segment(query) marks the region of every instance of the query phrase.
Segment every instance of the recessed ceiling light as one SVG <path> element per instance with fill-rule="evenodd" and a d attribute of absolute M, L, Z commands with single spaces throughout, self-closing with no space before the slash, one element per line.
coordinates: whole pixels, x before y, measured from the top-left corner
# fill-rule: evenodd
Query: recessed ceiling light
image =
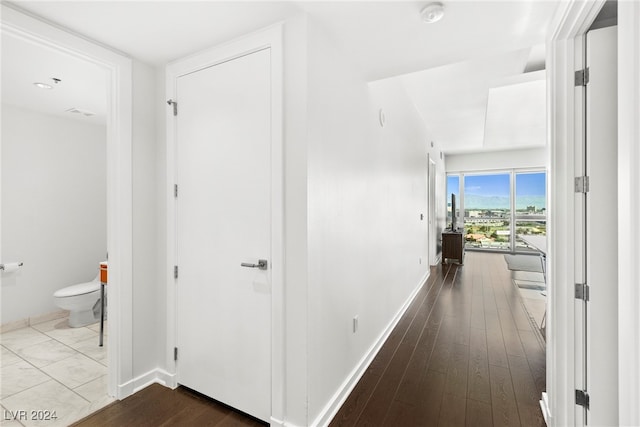
<path fill-rule="evenodd" d="M 49 90 L 53 88 L 51 85 L 45 83 L 39 82 L 34 82 L 33 84 L 37 87 L 41 89 L 45 89 Z"/>
<path fill-rule="evenodd" d="M 424 7 L 421 12 L 421 16 L 424 22 L 429 23 L 434 23 L 440 20 L 444 15 L 444 7 L 442 3 L 437 2 L 435 3 L 431 3 Z"/>

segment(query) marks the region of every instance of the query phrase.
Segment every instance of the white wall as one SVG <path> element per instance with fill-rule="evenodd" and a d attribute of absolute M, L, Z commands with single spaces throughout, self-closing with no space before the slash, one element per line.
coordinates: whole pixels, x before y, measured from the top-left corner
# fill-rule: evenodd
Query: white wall
<path fill-rule="evenodd" d="M 457 172 L 476 171 L 495 170 L 519 168 L 546 168 L 548 163 L 547 158 L 547 148 L 534 148 L 530 149 L 494 151 L 474 153 L 458 154 L 450 154 L 445 156 L 446 168 L 446 172 Z"/>
<path fill-rule="evenodd" d="M 368 84 L 317 25 L 310 22 L 308 36 L 308 205 L 308 367 L 309 423 L 316 419 L 382 334 L 411 294 L 422 283 L 428 272 L 427 249 L 427 155 L 430 139 L 423 123 L 399 84 L 391 80 Z M 378 112 L 381 107 L 386 112 L 385 128 L 379 126 Z M 360 328 L 353 334 L 352 319 L 357 314 Z M 425 220 L 420 221 L 420 213 L 425 214 Z"/>
<path fill-rule="evenodd" d="M 619 119 L 618 142 L 618 245 L 619 265 L 618 285 L 619 311 L 618 316 L 619 334 L 618 338 L 619 348 L 619 417 L 620 425 L 640 425 L 640 407 L 637 403 L 640 399 L 640 338 L 640 272 L 640 249 L 637 243 L 640 239 L 640 225 L 637 220 L 640 209 L 640 171 L 638 167 L 640 163 L 640 124 L 638 120 L 640 113 L 640 83 L 637 77 L 640 73 L 640 2 L 619 2 L 618 7 L 618 107 Z"/>
<path fill-rule="evenodd" d="M 308 210 L 307 195 L 308 191 L 307 180 L 307 124 L 308 70 L 307 21 L 306 16 L 302 15 L 284 22 L 284 86 L 283 101 L 284 115 L 284 164 L 285 216 L 284 220 L 285 248 L 285 310 L 285 357 L 284 418 L 292 425 L 307 425 L 308 415 L 308 328 L 307 305 L 308 297 L 307 214 Z"/>
<path fill-rule="evenodd" d="M 157 207 L 158 195 L 158 186 L 163 187 L 164 181 L 157 181 L 157 159 L 159 147 L 164 145 L 164 141 L 157 138 L 156 119 L 157 104 L 166 105 L 156 94 L 156 69 L 138 61 L 133 61 L 133 106 L 132 155 L 133 214 L 133 358 L 133 379 L 157 368 L 163 359 L 164 350 L 162 346 L 165 333 L 164 320 L 166 316 L 163 303 L 165 291 L 163 285 L 159 282 L 158 267 L 158 225 L 159 215 Z"/>
<path fill-rule="evenodd" d="M 285 229 L 285 357 L 284 418 L 288 425 L 309 425 L 331 399 L 385 329 L 414 289 L 420 285 L 428 270 L 426 241 L 427 221 L 419 221 L 419 213 L 427 214 L 427 153 L 437 160 L 442 222 L 444 224 L 444 163 L 440 158 L 438 144 L 431 150 L 429 135 L 400 85 L 392 81 L 367 84 L 317 27 L 310 28 L 306 15 L 286 20 L 284 27 L 284 83 Z M 154 303 L 139 300 L 137 288 L 142 286 L 139 299 L 154 286 L 145 279 L 134 276 L 134 308 L 141 311 L 134 319 L 134 342 L 137 331 L 157 334 L 157 342 L 134 343 L 134 365 L 138 374 L 152 361 L 153 345 L 160 347 L 157 364 L 162 369 L 173 372 L 173 363 L 166 341 L 166 317 L 175 302 L 166 300 L 164 290 L 157 291 L 155 313 L 151 313 Z M 166 271 L 166 198 L 172 196 L 165 187 L 166 153 L 164 144 L 165 98 L 155 98 L 157 145 L 155 149 L 156 175 L 156 237 L 148 236 L 144 241 L 145 248 L 155 241 L 159 272 Z M 134 192 L 136 168 L 148 169 L 144 155 L 152 149 L 147 140 L 138 153 L 134 134 Z M 387 126 L 383 129 L 378 126 L 378 110 L 382 106 L 387 114 Z M 360 331 L 356 334 L 350 333 L 353 314 L 360 315 Z M 143 219 L 134 212 L 134 228 L 143 227 L 150 234 L 147 224 L 136 225 L 136 218 Z M 156 82 L 156 93 L 163 93 L 164 82 Z M 164 70 L 157 70 L 157 78 L 164 80 Z"/>
<path fill-rule="evenodd" d="M 54 305 L 53 294 L 56 290 L 74 284 L 92 280 L 98 274 L 98 263 L 106 258 L 106 127 L 76 120 L 45 115 L 10 106 L 2 105 L 2 178 L 1 182 L 2 212 L 2 253 L 4 262 L 23 261 L 25 266 L 16 273 L 2 275 L 2 324 L 61 310 Z"/>

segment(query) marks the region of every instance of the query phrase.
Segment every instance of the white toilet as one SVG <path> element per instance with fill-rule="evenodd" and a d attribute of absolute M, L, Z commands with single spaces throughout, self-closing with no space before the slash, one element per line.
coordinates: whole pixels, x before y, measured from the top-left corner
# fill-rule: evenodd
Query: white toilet
<path fill-rule="evenodd" d="M 69 322 L 69 326 L 74 327 L 82 327 L 100 321 L 99 312 L 95 315 L 93 309 L 100 298 L 100 276 L 99 274 L 90 282 L 82 283 L 70 286 L 57 290 L 54 294 L 54 301 L 57 306 L 63 309 L 70 311 Z"/>

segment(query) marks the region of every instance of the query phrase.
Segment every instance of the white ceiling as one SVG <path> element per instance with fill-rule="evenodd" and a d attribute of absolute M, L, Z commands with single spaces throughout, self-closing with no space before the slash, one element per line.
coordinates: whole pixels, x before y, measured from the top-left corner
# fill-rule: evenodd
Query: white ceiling
<path fill-rule="evenodd" d="M 538 51 L 537 47 L 483 57 L 425 70 L 398 77 L 424 120 L 434 139 L 440 143 L 446 153 L 456 153 L 474 151 L 528 148 L 545 145 L 545 134 L 537 131 L 545 122 L 545 80 L 541 80 L 542 86 L 522 85 L 522 80 L 543 79 L 545 75 L 538 72 L 523 73 L 528 64 L 537 62 L 536 56 L 531 56 L 531 51 Z M 504 128 L 499 134 L 513 137 L 507 142 L 496 139 L 496 126 Z M 515 90 L 497 90 L 508 83 L 508 88 Z M 536 103 L 526 102 L 527 99 L 535 99 Z M 507 103 L 510 108 L 503 108 Z"/>
<path fill-rule="evenodd" d="M 324 28 L 327 35 L 348 54 L 367 80 L 372 80 L 410 74 L 401 78 L 420 113 L 445 152 L 483 149 L 478 143 L 482 138 L 488 98 L 488 82 L 511 74 L 523 72 L 532 46 L 544 43 L 548 25 L 557 5 L 556 1 L 532 0 L 498 1 L 444 1 L 446 13 L 442 21 L 429 25 L 421 21 L 419 12 L 428 1 L 253 2 L 191 1 L 18 1 L 14 3 L 21 8 L 150 64 L 160 66 L 179 58 L 295 15 L 305 13 Z M 3 41 L 3 76 L 7 64 Z M 8 83 L 3 77 L 3 103 Z M 448 128 L 450 133 L 438 129 Z"/>
<path fill-rule="evenodd" d="M 1 78 L 3 103 L 42 113 L 82 120 L 89 123 L 100 124 L 106 123 L 106 72 L 96 65 L 11 36 L 3 36 L 1 42 L 2 74 Z M 34 82 L 46 83 L 53 87 L 52 89 L 41 89 L 34 86 Z M 67 111 L 71 109 L 77 109 L 95 114 L 92 116 Z M 60 79 L 59 83 L 54 83 L 52 78 Z"/>
<path fill-rule="evenodd" d="M 482 58 L 533 46 L 545 42 L 547 29 L 550 19 L 556 8 L 558 2 L 541 0 L 488 1 L 484 0 L 458 1 L 443 0 L 446 15 L 438 23 L 426 24 L 420 19 L 420 10 L 431 1 L 422 1 L 407 1 L 303 2 L 299 5 L 327 28 L 328 32 L 361 68 L 368 80 L 374 80 L 478 58 Z"/>
<path fill-rule="evenodd" d="M 546 70 L 522 74 L 510 78 L 503 84 L 489 88 L 484 133 L 483 148 L 494 150 L 512 149 L 513 147 L 526 148 L 545 146 L 546 136 Z"/>
<path fill-rule="evenodd" d="M 21 8 L 127 54 L 148 64 L 162 66 L 171 61 L 205 49 L 282 20 L 302 12 L 294 2 L 249 1 L 165 1 L 161 0 L 151 1 L 114 0 L 98 1 L 41 1 L 19 0 L 11 2 Z"/>

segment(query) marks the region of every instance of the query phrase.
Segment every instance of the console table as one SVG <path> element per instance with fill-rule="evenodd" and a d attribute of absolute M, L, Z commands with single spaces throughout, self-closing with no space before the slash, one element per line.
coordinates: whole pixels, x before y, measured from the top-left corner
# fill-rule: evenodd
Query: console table
<path fill-rule="evenodd" d="M 458 231 L 446 230 L 442 232 L 442 264 L 445 264 L 446 259 L 453 259 L 458 260 L 459 264 L 463 264 L 464 252 L 464 246 L 465 244 L 463 236 L 463 231 Z"/>

